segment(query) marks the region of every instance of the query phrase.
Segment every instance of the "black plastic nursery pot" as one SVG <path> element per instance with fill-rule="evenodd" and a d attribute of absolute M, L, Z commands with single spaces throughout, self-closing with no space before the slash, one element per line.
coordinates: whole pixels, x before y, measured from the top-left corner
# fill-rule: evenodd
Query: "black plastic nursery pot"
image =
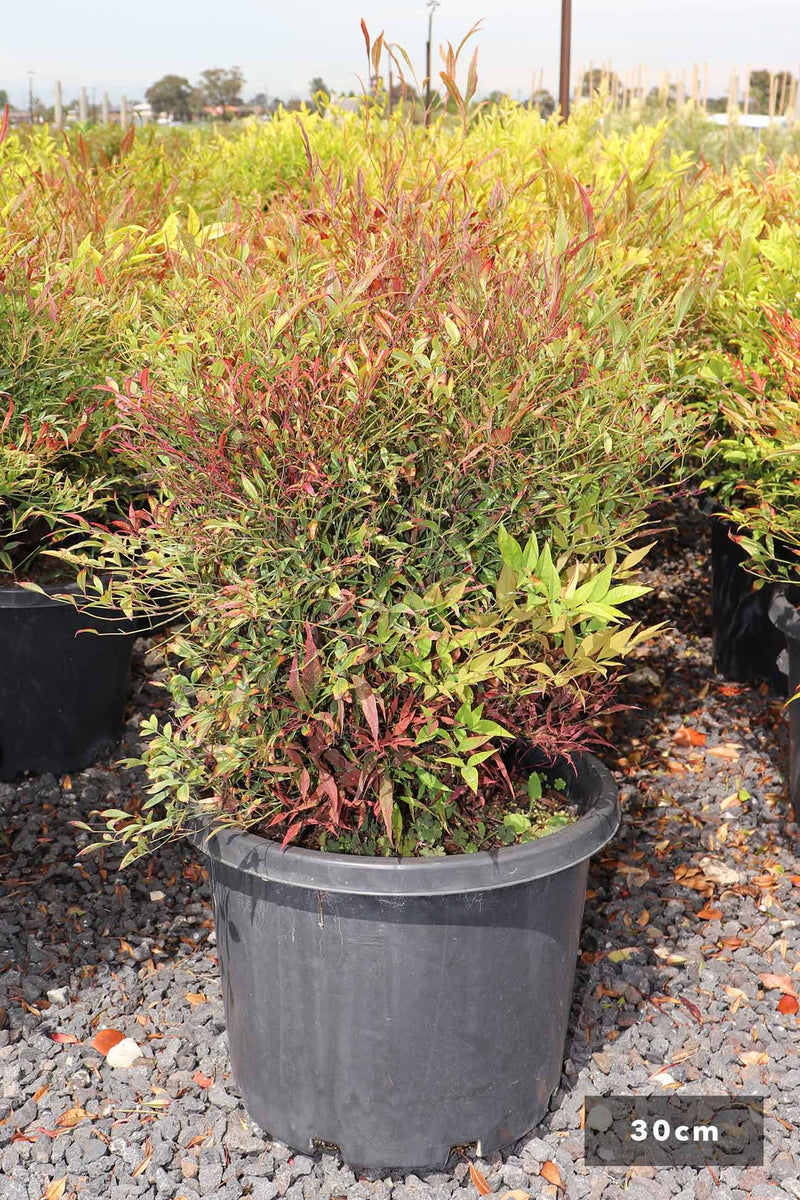
<path fill-rule="evenodd" d="M 775 692 L 786 692 L 786 677 L 777 664 L 785 640 L 770 619 L 770 606 L 775 588 L 768 583 L 758 588 L 756 578 L 746 571 L 743 564 L 747 561 L 747 553 L 728 535 L 735 530 L 733 525 L 722 517 L 711 516 L 713 655 L 715 669 L 727 679 L 736 682 L 767 682 Z"/>
<path fill-rule="evenodd" d="M 88 765 L 118 740 L 121 729 L 128 686 L 132 643 L 138 626 L 124 618 L 109 619 L 109 614 L 78 612 L 70 603 L 53 599 L 53 594 L 68 591 L 63 585 L 48 588 L 45 595 L 16 586 L 0 587 L 0 780 L 11 781 L 24 771 L 62 773 L 78 770 Z"/>
<path fill-rule="evenodd" d="M 795 604 L 781 591 L 776 591 L 770 606 L 770 616 L 776 628 L 785 639 L 788 658 L 788 689 L 790 700 L 787 708 L 790 734 L 790 801 L 796 817 L 800 822 L 800 696 L 793 700 L 800 690 L 800 612 Z"/>
<path fill-rule="evenodd" d="M 607 768 L 589 754 L 557 769 L 582 813 L 573 824 L 537 841 L 474 854 L 398 859 L 349 856 L 280 846 L 258 836 L 228 828 L 198 839 L 210 862 L 232 1070 L 253 1119 L 272 1136 L 304 1151 L 320 1143 L 337 1146 L 346 1162 L 371 1167 L 407 1167 L 445 1163 L 452 1147 L 476 1142 L 482 1155 L 517 1140 L 539 1122 L 560 1079 L 590 857 L 611 839 L 619 824 L 618 790 Z"/>

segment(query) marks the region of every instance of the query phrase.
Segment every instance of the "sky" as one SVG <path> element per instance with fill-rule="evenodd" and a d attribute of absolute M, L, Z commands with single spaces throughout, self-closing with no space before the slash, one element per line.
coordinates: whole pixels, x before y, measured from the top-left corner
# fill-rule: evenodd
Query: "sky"
<path fill-rule="evenodd" d="M 364 46 L 358 23 L 363 16 L 373 37 L 381 31 L 406 49 L 422 79 L 427 16 L 424 0 L 340 0 L 335 4 L 306 0 L 130 0 L 36 0 L 35 5 L 15 0 L 5 5 L 0 30 L 0 84 L 18 106 L 27 106 L 29 72 L 33 72 L 34 93 L 46 104 L 52 104 L 54 80 L 62 80 L 66 102 L 83 86 L 99 100 L 105 90 L 115 102 L 123 92 L 130 100 L 141 99 L 147 86 L 168 72 L 187 76 L 192 83 L 206 67 L 239 65 L 246 75 L 245 98 L 259 91 L 283 99 L 307 96 L 310 77 L 320 75 L 334 92 L 356 90 L 365 71 Z M 609 60 L 620 75 L 642 63 L 655 87 L 663 70 L 691 73 L 692 63 L 709 64 L 710 94 L 727 94 L 730 70 L 763 67 L 798 72 L 800 60 L 800 0 L 715 0 L 573 0 L 573 70 Z M 438 71 L 438 45 L 449 40 L 457 42 L 476 20 L 483 20 L 476 42 L 479 49 L 479 96 L 496 89 L 523 99 L 543 69 L 545 86 L 557 88 L 560 0 L 442 0 L 434 19 L 434 62 Z"/>

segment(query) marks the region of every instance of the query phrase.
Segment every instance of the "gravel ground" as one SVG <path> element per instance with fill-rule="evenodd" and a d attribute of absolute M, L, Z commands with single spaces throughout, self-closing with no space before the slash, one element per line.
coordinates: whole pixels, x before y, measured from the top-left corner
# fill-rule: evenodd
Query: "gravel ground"
<path fill-rule="evenodd" d="M 625 818 L 618 837 L 593 864 L 564 1074 L 547 1119 L 520 1144 L 474 1166 L 498 1195 L 513 1189 L 545 1197 L 701 1198 L 800 1197 L 800 1075 L 797 1016 L 777 1010 L 782 993 L 759 978 L 770 973 L 800 985 L 800 938 L 795 913 L 800 884 L 795 858 L 797 827 L 787 823 L 783 765 L 787 747 L 778 700 L 755 689 L 726 685 L 711 673 L 704 532 L 697 518 L 684 514 L 680 535 L 667 540 L 649 574 L 655 591 L 641 606 L 647 619 L 669 621 L 669 630 L 636 661 L 626 690 L 640 707 L 617 718 L 607 759 L 618 773 Z M 355 1172 L 331 1155 L 305 1156 L 270 1140 L 249 1121 L 229 1072 L 208 887 L 202 864 L 186 849 L 168 849 L 119 876 L 110 857 L 74 858 L 81 836 L 69 824 L 99 806 L 124 806 L 125 793 L 142 789 L 142 778 L 100 765 L 71 778 L 40 777 L 1 787 L 0 873 L 4 888 L 0 918 L 0 1192 L 2 1200 L 221 1198 L 321 1200 L 342 1196 L 400 1200 L 471 1200 L 479 1191 L 467 1160 L 453 1158 L 446 1169 L 407 1175 Z M 580 1109 L 584 1094 L 642 1091 L 665 1095 L 676 1088 L 697 1094 L 753 1093 L 769 1098 L 765 1168 L 589 1169 L 583 1165 Z M 125 751 L 135 746 L 137 724 L 160 695 L 146 680 L 158 671 L 157 651 L 147 664 L 139 652 Z M 128 1067 L 112 1065 L 90 1043 L 98 1030 L 111 1028 L 138 1043 L 137 1059 Z"/>

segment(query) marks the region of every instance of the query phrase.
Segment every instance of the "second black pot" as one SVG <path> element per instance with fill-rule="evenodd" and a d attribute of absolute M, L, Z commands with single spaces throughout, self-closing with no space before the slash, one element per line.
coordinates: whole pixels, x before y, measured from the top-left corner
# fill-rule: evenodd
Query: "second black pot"
<path fill-rule="evenodd" d="M 0 780 L 11 781 L 24 771 L 51 772 L 58 775 L 86 767 L 119 739 L 128 689 L 131 649 L 138 625 L 120 616 L 110 620 L 107 613 L 80 613 L 68 603 L 17 586 L 0 587 Z M 49 593 L 66 592 L 64 585 L 47 589 Z"/>
<path fill-rule="evenodd" d="M 800 612 L 782 591 L 776 591 L 770 606 L 770 617 L 785 642 L 788 658 L 788 690 L 790 698 L 788 709 L 790 740 L 790 768 L 789 777 L 790 801 L 797 820 L 800 821 L 800 694 Z"/>
<path fill-rule="evenodd" d="M 730 537 L 735 527 L 723 517 L 711 516 L 713 655 L 715 669 L 728 680 L 747 683 L 766 681 L 777 694 L 786 692 L 786 677 L 777 664 L 784 645 L 784 639 L 770 619 L 770 606 L 775 588 L 768 583 L 758 588 L 756 578 L 744 569 L 748 554 Z"/>
<path fill-rule="evenodd" d="M 573 768 L 558 767 L 583 814 L 574 824 L 537 841 L 489 852 L 429 858 L 369 858 L 282 847 L 261 837 L 227 827 L 200 842 L 210 860 L 220 964 L 233 1072 L 252 1117 L 271 1135 L 306 1151 L 318 1142 L 337 1145 L 346 1161 L 364 1166 L 404 1168 L 446 1162 L 452 1146 L 476 1142 L 484 1155 L 523 1136 L 542 1118 L 560 1078 L 590 857 L 612 837 L 619 820 L 616 784 L 600 762 L 588 754 Z"/>

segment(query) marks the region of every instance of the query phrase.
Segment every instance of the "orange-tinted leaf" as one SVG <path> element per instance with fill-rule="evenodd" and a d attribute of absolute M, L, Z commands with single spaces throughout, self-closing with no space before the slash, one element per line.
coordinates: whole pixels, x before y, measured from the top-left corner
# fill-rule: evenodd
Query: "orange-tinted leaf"
<path fill-rule="evenodd" d="M 491 1189 L 481 1171 L 471 1162 L 469 1164 L 469 1171 L 471 1179 L 479 1195 L 486 1195 L 491 1193 Z"/>
<path fill-rule="evenodd" d="M 34 1103 L 37 1103 L 46 1095 L 49 1090 L 49 1084 L 45 1084 L 36 1090 L 33 1096 Z"/>
<path fill-rule="evenodd" d="M 207 998 L 205 994 L 201 993 L 186 993 L 185 998 L 189 1003 L 193 1007 L 207 1002 Z"/>
<path fill-rule="evenodd" d="M 548 1161 L 543 1164 L 540 1172 L 541 1176 L 547 1180 L 547 1182 L 558 1188 L 564 1188 L 563 1180 L 556 1162 Z"/>
<path fill-rule="evenodd" d="M 91 1043 L 92 1047 L 105 1057 L 111 1048 L 123 1040 L 125 1035 L 118 1031 L 113 1029 L 102 1029 L 96 1034 Z"/>
<path fill-rule="evenodd" d="M 769 1060 L 766 1052 L 751 1051 L 747 1051 L 738 1055 L 739 1060 L 744 1066 L 761 1065 L 766 1065 Z"/>
<path fill-rule="evenodd" d="M 681 726 L 672 737 L 676 745 L 683 746 L 694 746 L 692 747 L 704 746 L 706 742 L 706 735 L 698 730 L 685 726 Z"/>
<path fill-rule="evenodd" d="M 721 910 L 706 905 L 697 912 L 697 917 L 703 920 L 710 921 L 721 919 L 723 915 Z"/>
<path fill-rule="evenodd" d="M 199 1069 L 194 1072 L 193 1078 L 194 1082 L 201 1088 L 206 1089 L 210 1088 L 213 1084 L 213 1078 L 210 1078 L 204 1074 Z"/>
<path fill-rule="evenodd" d="M 49 1035 L 53 1041 L 62 1044 L 80 1044 L 78 1039 L 75 1035 L 68 1033 L 55 1033 Z"/>
<path fill-rule="evenodd" d="M 787 1015 L 792 1015 L 798 1013 L 798 1000 L 796 996 L 787 993 L 782 996 L 777 1006 L 777 1010 L 781 1013 Z"/>

